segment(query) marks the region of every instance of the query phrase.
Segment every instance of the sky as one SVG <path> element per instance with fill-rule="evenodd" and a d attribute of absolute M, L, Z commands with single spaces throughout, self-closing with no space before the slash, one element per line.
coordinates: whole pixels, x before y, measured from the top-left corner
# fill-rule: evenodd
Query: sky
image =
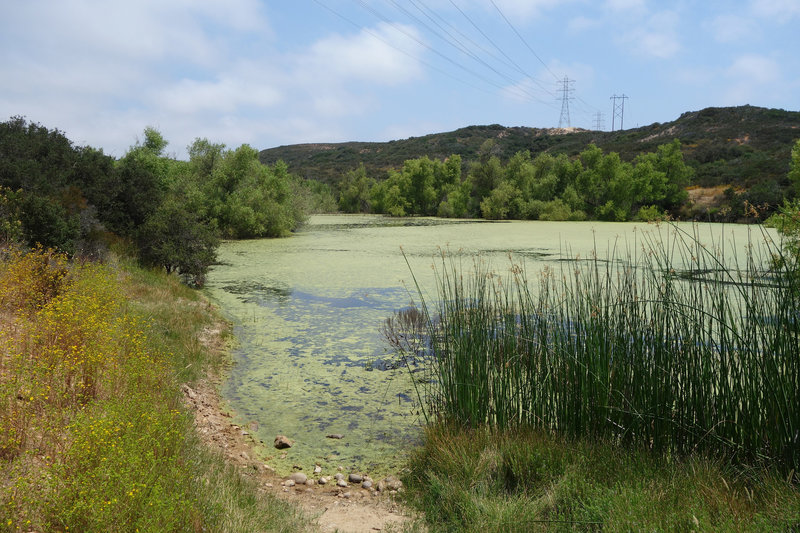
<path fill-rule="evenodd" d="M 142 138 L 145 127 L 156 127 L 169 143 L 167 153 L 185 159 L 188 146 L 198 137 L 234 148 L 246 143 L 259 150 L 288 144 L 394 140 L 486 124 L 548 128 L 563 126 L 605 130 L 629 128 L 674 120 L 684 112 L 715 106 L 751 105 L 798 111 L 800 103 L 800 0 L 146 0 L 7 0 L 0 6 L 0 122 L 17 115 L 64 133 L 78 146 L 90 145 L 118 158 Z"/>

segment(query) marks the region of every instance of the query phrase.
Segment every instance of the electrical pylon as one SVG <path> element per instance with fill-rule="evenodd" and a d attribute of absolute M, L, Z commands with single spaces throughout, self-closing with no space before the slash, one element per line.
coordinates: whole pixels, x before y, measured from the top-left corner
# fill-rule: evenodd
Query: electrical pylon
<path fill-rule="evenodd" d="M 566 127 L 570 127 L 569 101 L 573 99 L 570 95 L 574 90 L 573 85 L 574 81 L 565 76 L 563 80 L 560 82 L 561 86 L 560 93 L 561 91 L 561 103 L 562 101 L 561 113 L 558 128 Z"/>

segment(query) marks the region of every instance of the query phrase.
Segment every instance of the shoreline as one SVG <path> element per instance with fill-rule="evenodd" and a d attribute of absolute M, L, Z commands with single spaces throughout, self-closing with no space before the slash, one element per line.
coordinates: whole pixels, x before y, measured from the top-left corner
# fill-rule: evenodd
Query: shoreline
<path fill-rule="evenodd" d="M 271 466 L 258 458 L 259 448 L 269 446 L 254 438 L 249 427 L 244 427 L 234 422 L 234 415 L 220 393 L 220 387 L 227 376 L 227 370 L 232 364 L 229 347 L 224 338 L 228 325 L 219 319 L 213 328 L 207 328 L 198 340 L 214 357 L 220 360 L 220 370 L 208 372 L 205 377 L 192 386 L 185 382 L 181 387 L 184 403 L 194 413 L 194 427 L 197 435 L 206 446 L 217 452 L 226 463 L 238 468 L 242 475 L 255 481 L 259 491 L 268 492 L 287 501 L 296 503 L 318 526 L 321 531 L 336 531 L 358 533 L 384 530 L 387 526 L 401 527 L 412 519 L 397 500 L 395 491 L 381 492 L 351 484 L 345 487 L 337 486 L 333 476 L 339 472 L 304 473 L 315 480 L 322 476 L 331 478 L 328 484 L 297 485 L 278 475 Z"/>

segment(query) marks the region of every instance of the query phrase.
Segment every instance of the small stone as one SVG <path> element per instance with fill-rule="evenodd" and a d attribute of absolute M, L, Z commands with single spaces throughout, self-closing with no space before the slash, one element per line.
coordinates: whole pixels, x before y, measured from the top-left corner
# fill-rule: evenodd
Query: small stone
<path fill-rule="evenodd" d="M 327 438 L 332 439 L 343 439 L 345 435 L 341 434 L 335 433 L 334 434 L 330 434 L 326 435 Z"/>
<path fill-rule="evenodd" d="M 338 473 L 334 475 L 334 479 L 339 480 L 345 479 L 344 478 L 344 474 L 340 473 Z"/>
<path fill-rule="evenodd" d="M 279 449 L 283 449 L 290 448 L 293 444 L 293 442 L 285 436 L 281 435 L 277 435 L 275 439 L 274 444 L 275 448 Z"/>
<path fill-rule="evenodd" d="M 318 481 L 319 484 L 324 485 L 328 483 L 330 478 L 322 476 L 324 477 L 320 477 L 320 478 Z"/>
<path fill-rule="evenodd" d="M 322 472 L 322 467 L 319 465 L 315 465 L 314 470 L 314 474 L 318 474 Z"/>
<path fill-rule="evenodd" d="M 315 480 L 311 478 L 310 478 L 306 480 L 305 484 L 308 486 L 312 486 L 316 484 Z"/>
<path fill-rule="evenodd" d="M 370 489 L 373 485 L 372 481 L 368 480 L 366 480 L 362 482 L 362 488 L 366 489 Z"/>
<path fill-rule="evenodd" d="M 294 480 L 290 479 L 283 481 L 283 486 L 286 487 L 291 487 L 295 486 L 296 482 Z"/>
<path fill-rule="evenodd" d="M 384 479 L 386 489 L 393 491 L 399 491 L 402 487 L 402 482 L 394 476 L 389 476 Z"/>
<path fill-rule="evenodd" d="M 360 474 L 354 473 L 350 473 L 348 477 L 348 481 L 352 483 L 361 483 L 363 480 L 363 476 Z"/>
<path fill-rule="evenodd" d="M 307 475 L 301 472 L 296 472 L 290 475 L 290 480 L 299 485 L 304 484 L 308 481 Z"/>
<path fill-rule="evenodd" d="M 351 493 L 349 491 L 341 494 L 342 497 L 345 498 L 351 498 Z"/>
<path fill-rule="evenodd" d="M 342 487 L 346 487 L 348 486 L 347 482 L 343 479 L 339 479 L 337 482 L 337 486 Z"/>

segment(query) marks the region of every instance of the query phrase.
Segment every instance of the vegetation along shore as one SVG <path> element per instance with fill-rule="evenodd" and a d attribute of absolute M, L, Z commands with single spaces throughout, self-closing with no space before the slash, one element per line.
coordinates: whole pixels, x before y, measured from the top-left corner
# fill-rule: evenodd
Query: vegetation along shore
<path fill-rule="evenodd" d="M 434 152 L 448 137 L 420 145 L 392 164 L 355 156 L 334 174 L 315 175 L 320 160 L 304 167 L 278 160 L 263 164 L 266 154 L 246 145 L 233 149 L 197 138 L 186 162 L 169 157 L 162 134 L 150 127 L 121 159 L 73 143 L 62 133 L 16 116 L 0 125 L 0 531 L 303 531 L 312 530 L 479 531 L 598 530 L 793 531 L 800 527 L 800 176 L 800 140 L 784 135 L 798 127 L 799 113 L 745 107 L 689 113 L 669 125 L 591 136 L 589 132 L 528 132 L 508 148 L 494 127 L 478 142 L 461 131 L 452 146 L 476 145 L 473 153 Z M 671 238 L 583 261 L 566 260 L 539 274 L 514 261 L 505 269 L 445 253 L 434 266 L 438 292 L 415 294 L 416 305 L 389 316 L 383 334 L 411 373 L 424 424 L 424 439 L 392 484 L 392 498 L 379 497 L 357 472 L 349 487 L 318 487 L 308 470 L 287 481 L 274 475 L 247 427 L 226 416 L 215 390 L 226 371 L 231 328 L 200 292 L 222 239 L 288 237 L 312 214 L 338 211 L 492 219 L 649 221 L 663 224 Z M 731 260 L 691 232 L 668 225 L 675 218 L 766 223 L 753 229 L 749 256 Z M 706 142 L 697 137 L 700 126 L 726 137 Z M 765 141 L 763 131 L 781 132 Z"/>

